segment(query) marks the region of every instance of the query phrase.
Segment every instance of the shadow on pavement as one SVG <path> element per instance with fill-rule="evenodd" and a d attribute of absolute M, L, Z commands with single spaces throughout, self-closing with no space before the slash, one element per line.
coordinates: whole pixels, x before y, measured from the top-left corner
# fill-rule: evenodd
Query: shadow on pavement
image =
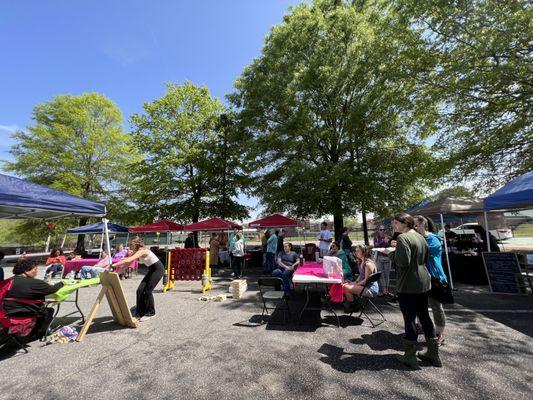
<path fill-rule="evenodd" d="M 363 334 L 360 338 L 354 339 L 350 339 L 350 343 L 357 345 L 361 345 L 365 344 L 369 346 L 372 350 L 379 351 L 392 350 L 401 351 L 402 349 L 401 343 L 402 333 L 398 334 L 394 334 L 388 331 L 382 330 L 378 330 L 380 331 L 375 331 L 370 334 Z"/>
<path fill-rule="evenodd" d="M 328 344 L 324 344 L 319 348 L 318 352 L 326 356 L 319 359 L 322 362 L 331 366 L 335 370 L 345 373 L 352 373 L 361 370 L 376 371 L 387 370 L 407 370 L 407 367 L 405 367 L 397 361 L 394 354 L 375 354 L 351 353 L 345 352 L 343 348 Z"/>

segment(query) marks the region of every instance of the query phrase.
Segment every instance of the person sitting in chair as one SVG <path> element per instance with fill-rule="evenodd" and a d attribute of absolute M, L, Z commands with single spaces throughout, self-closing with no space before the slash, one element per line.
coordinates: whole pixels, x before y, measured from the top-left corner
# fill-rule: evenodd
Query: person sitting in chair
<path fill-rule="evenodd" d="M 50 277 L 55 278 L 58 274 L 61 275 L 65 265 L 67 261 L 65 256 L 63 254 L 62 249 L 56 248 L 51 251 L 50 257 L 46 260 L 45 264 L 47 267 L 45 274 L 46 277 Z"/>
<path fill-rule="evenodd" d="M 343 277 L 344 281 L 352 281 L 354 280 L 352 268 L 350 267 L 348 259 L 345 252 L 340 247 L 338 242 L 333 242 L 331 245 L 330 250 L 327 255 L 341 259 L 342 263 Z"/>
<path fill-rule="evenodd" d="M 284 251 L 278 254 L 277 263 L 277 268 L 272 272 L 272 276 L 281 278 L 283 282 L 284 291 L 286 296 L 290 296 L 292 277 L 299 263 L 299 257 L 296 252 L 292 251 L 292 244 L 287 241 L 284 245 Z"/>
<path fill-rule="evenodd" d="M 45 335 L 49 324 L 52 320 L 54 311 L 53 308 L 45 307 L 44 304 L 32 304 L 6 300 L 10 298 L 21 300 L 40 300 L 44 301 L 46 296 L 56 292 L 64 286 L 63 282 L 59 282 L 53 285 L 51 285 L 40 279 L 35 278 L 38 271 L 36 262 L 25 259 L 17 262 L 13 268 L 13 282 L 9 291 L 7 292 L 3 306 L 6 316 L 37 316 L 36 324 L 29 338 L 39 338 Z"/>
<path fill-rule="evenodd" d="M 354 295 L 373 298 L 377 295 L 379 290 L 377 282 L 373 282 L 371 286 L 365 289 L 366 282 L 368 277 L 376 272 L 377 270 L 375 263 L 369 258 L 370 251 L 369 247 L 362 245 L 356 245 L 355 249 L 355 253 L 359 270 L 359 275 L 357 281 L 352 283 L 343 283 L 343 290 L 346 300 L 344 305 L 346 312 L 350 312 L 353 310 L 355 299 Z"/>
<path fill-rule="evenodd" d="M 111 256 L 115 259 L 121 259 L 126 257 L 127 255 L 127 249 L 125 249 L 123 244 L 121 243 L 117 245 L 116 252 Z"/>
<path fill-rule="evenodd" d="M 97 264 L 90 266 L 83 266 L 80 271 L 80 279 L 89 279 L 88 274 L 92 278 L 97 277 L 99 273 L 100 273 L 109 269 L 110 261 L 106 252 L 102 250 L 101 256 Z"/>

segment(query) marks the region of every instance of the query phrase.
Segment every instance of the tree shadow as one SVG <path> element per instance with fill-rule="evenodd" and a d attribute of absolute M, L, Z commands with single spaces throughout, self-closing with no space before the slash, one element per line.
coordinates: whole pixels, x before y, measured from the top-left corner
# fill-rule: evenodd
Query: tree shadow
<path fill-rule="evenodd" d="M 352 353 L 345 352 L 342 348 L 328 344 L 324 344 L 319 348 L 318 352 L 325 355 L 325 357 L 321 357 L 320 361 L 331 366 L 334 369 L 340 372 L 347 373 L 352 373 L 361 370 L 375 371 L 390 370 L 408 370 L 408 368 L 404 366 L 396 359 L 394 354 L 374 354 Z"/>
<path fill-rule="evenodd" d="M 403 334 L 394 334 L 388 331 L 380 330 L 381 331 L 376 331 L 369 334 L 364 334 L 359 338 L 354 339 L 350 339 L 350 343 L 357 345 L 367 344 L 372 350 L 378 351 L 391 350 L 402 351 L 401 340 Z"/>

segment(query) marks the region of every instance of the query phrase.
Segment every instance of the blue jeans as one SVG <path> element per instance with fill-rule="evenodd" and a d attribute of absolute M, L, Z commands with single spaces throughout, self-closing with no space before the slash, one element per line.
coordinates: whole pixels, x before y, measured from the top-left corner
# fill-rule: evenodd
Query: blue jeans
<path fill-rule="evenodd" d="M 265 252 L 263 253 L 262 254 L 262 268 L 264 273 L 267 272 L 266 263 L 266 252 Z"/>
<path fill-rule="evenodd" d="M 101 267 L 85 266 L 84 265 L 81 269 L 80 274 L 80 278 L 83 279 L 88 279 L 88 275 L 92 276 L 90 277 L 92 278 L 97 277 L 99 273 L 105 271 L 106 269 Z"/>
<path fill-rule="evenodd" d="M 294 271 L 285 269 L 277 268 L 272 273 L 272 277 L 277 277 L 282 279 L 283 280 L 283 284 L 284 292 L 288 294 L 289 293 L 291 292 L 291 287 L 292 277 L 294 273 Z"/>
<path fill-rule="evenodd" d="M 265 272 L 268 273 L 272 273 L 273 270 L 274 272 L 275 266 L 275 254 L 270 252 L 268 252 L 266 253 Z"/>

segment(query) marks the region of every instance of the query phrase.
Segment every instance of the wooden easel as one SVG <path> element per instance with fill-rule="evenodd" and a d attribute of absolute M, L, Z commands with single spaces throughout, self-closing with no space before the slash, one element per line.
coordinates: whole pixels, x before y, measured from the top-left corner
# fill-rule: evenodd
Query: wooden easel
<path fill-rule="evenodd" d="M 137 328 L 137 320 L 132 317 L 129 307 L 127 303 L 121 283 L 118 274 L 113 272 L 106 271 L 99 274 L 101 284 L 102 288 L 83 326 L 76 339 L 79 342 L 83 341 L 86 334 L 99 308 L 101 302 L 104 296 L 105 295 L 109 304 L 115 321 L 120 325 L 133 328 Z"/>

